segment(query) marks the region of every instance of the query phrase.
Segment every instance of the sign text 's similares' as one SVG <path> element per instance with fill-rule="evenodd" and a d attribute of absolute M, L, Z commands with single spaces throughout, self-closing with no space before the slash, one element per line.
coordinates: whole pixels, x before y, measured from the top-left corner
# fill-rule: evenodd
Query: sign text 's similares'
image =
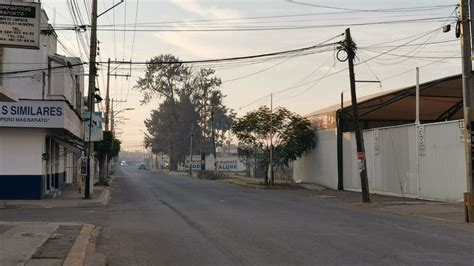
<path fill-rule="evenodd" d="M 12 105 L 14 106 L 1 106 L 0 110 L 0 114 L 5 115 L 15 115 L 38 116 L 55 116 L 59 117 L 63 115 L 63 108 L 61 107 L 54 107 L 42 106 L 38 107 L 28 106 L 18 106 Z"/>

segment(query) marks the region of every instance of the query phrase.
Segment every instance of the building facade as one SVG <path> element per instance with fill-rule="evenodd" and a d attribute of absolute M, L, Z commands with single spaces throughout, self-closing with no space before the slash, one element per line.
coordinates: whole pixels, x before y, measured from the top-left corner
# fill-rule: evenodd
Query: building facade
<path fill-rule="evenodd" d="M 81 115 L 83 111 L 84 81 L 84 70 L 83 65 L 79 58 L 65 56 L 57 54 L 57 36 L 52 27 L 48 22 L 48 15 L 42 9 L 41 16 L 41 25 L 40 48 L 36 50 L 30 50 L 11 48 L 0 48 L 1 75 L 0 94 L 0 199 L 41 199 L 55 197 L 63 190 L 66 185 L 80 182 L 79 163 L 82 155 L 84 131 Z"/>

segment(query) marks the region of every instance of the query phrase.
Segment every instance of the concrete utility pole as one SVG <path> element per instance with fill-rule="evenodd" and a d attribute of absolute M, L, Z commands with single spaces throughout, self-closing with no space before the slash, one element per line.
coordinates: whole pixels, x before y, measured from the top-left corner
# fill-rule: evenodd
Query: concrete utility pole
<path fill-rule="evenodd" d="M 91 25 L 90 50 L 89 78 L 88 97 L 89 111 L 90 115 L 89 120 L 89 138 L 87 156 L 87 170 L 85 182 L 85 190 L 84 199 L 91 199 L 90 191 L 91 181 L 91 154 L 93 151 L 94 146 L 91 139 L 92 119 L 95 107 L 95 80 L 97 71 L 96 67 L 97 45 L 97 0 L 92 0 Z"/>
<path fill-rule="evenodd" d="M 273 92 L 270 96 L 271 101 L 271 105 L 270 110 L 271 110 L 270 117 L 270 146 L 269 157 L 270 165 L 269 163 L 270 168 L 269 170 L 270 180 L 270 184 L 273 185 L 274 185 L 273 163 Z"/>
<path fill-rule="evenodd" d="M 347 28 L 345 32 L 345 39 L 342 44 L 343 48 L 347 54 L 347 59 L 349 66 L 350 85 L 352 102 L 353 118 L 354 129 L 356 137 L 357 154 L 358 162 L 358 168 L 360 176 L 361 182 L 362 195 L 362 199 L 364 203 L 370 203 L 370 199 L 368 182 L 366 160 L 364 144 L 363 135 L 360 127 L 358 115 L 358 109 L 356 91 L 355 77 L 354 70 L 354 65 L 353 61 L 355 56 L 355 52 L 356 46 L 351 37 L 350 28 Z"/>
<path fill-rule="evenodd" d="M 189 172 L 191 176 L 192 174 L 192 164 L 193 148 L 193 141 L 194 129 L 194 125 L 192 122 L 191 126 L 191 130 L 190 143 L 190 151 L 189 168 Z"/>
<path fill-rule="evenodd" d="M 114 110 L 113 112 L 114 99 L 112 99 L 111 110 L 111 116 L 110 114 L 111 119 L 110 130 L 111 131 L 113 136 L 115 136 L 114 133 L 114 116 L 113 114 Z"/>
<path fill-rule="evenodd" d="M 110 66 L 111 62 L 110 58 L 108 58 L 107 71 L 107 85 L 106 89 L 105 108 L 105 130 L 108 131 L 109 131 L 109 126 L 110 108 L 110 97 L 109 99 L 110 91 Z"/>
<path fill-rule="evenodd" d="M 211 131 L 212 145 L 214 161 L 214 171 L 217 171 L 216 151 L 216 141 L 215 134 L 214 117 L 214 109 L 215 108 L 211 107 Z"/>
<path fill-rule="evenodd" d="M 465 218 L 466 222 L 474 222 L 474 208 L 473 210 L 474 198 L 473 194 L 474 188 L 474 184 L 472 172 L 472 153 L 471 110 L 471 98 L 472 82 L 471 77 L 472 73 L 471 50 L 471 28 L 469 17 L 469 11 L 472 6 L 472 1 L 471 3 L 467 0 L 461 0 L 461 22 L 461 42 L 462 64 L 462 74 L 463 96 L 464 118 L 464 133 L 465 155 L 465 168 L 467 191 L 464 196 L 465 204 Z"/>

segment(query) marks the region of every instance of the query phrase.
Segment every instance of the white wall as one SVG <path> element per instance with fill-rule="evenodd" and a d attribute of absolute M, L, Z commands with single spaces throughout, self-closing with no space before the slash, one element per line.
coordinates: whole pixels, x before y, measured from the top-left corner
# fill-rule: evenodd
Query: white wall
<path fill-rule="evenodd" d="M 2 71 L 5 72 L 20 70 L 43 69 L 48 67 L 48 55 L 56 53 L 56 41 L 54 35 L 48 36 L 41 34 L 40 37 L 40 50 L 4 48 L 3 58 L 2 59 L 3 67 Z M 14 92 L 18 98 L 33 99 L 42 99 L 43 85 L 43 76 L 41 71 L 31 73 L 24 73 L 20 74 L 3 76 L 2 78 L 3 84 L 8 90 Z M 44 28 L 48 26 L 48 20 L 46 14 L 42 11 L 41 20 L 41 27 Z M 47 88 L 48 81 L 44 80 Z"/>
<path fill-rule="evenodd" d="M 45 141 L 44 139 L 43 130 L 39 129 L 25 129 L 17 130 L 19 129 L 2 128 L 0 131 L 0 175 L 40 175 L 44 174 L 43 167 L 42 153 L 44 152 Z"/>
<path fill-rule="evenodd" d="M 370 192 L 382 194 L 445 201 L 460 201 L 466 188 L 466 181 L 464 175 L 464 148 L 461 136 L 462 129 L 457 121 L 451 121 L 442 123 L 424 125 L 424 152 L 419 152 L 417 126 L 413 125 L 386 128 L 372 129 L 363 132 Z M 318 131 L 317 147 L 308 155 L 294 162 L 294 180 L 314 183 L 334 189 L 338 188 L 336 131 Z M 343 163 L 344 189 L 360 191 L 360 178 L 358 172 L 357 152 L 354 133 L 344 133 L 343 140 Z"/>
<path fill-rule="evenodd" d="M 369 185 L 369 189 L 373 192 L 392 195 L 403 195 L 409 197 L 414 197 L 418 196 L 416 169 L 416 151 L 415 147 L 416 137 L 416 129 L 413 124 L 408 126 L 403 126 L 368 130 L 363 132 L 364 138 L 364 144 L 366 155 Z M 354 133 L 344 133 L 344 185 L 345 189 L 354 190 L 360 190 L 360 177 L 358 173 L 356 142 Z M 347 146 L 351 149 L 348 151 Z"/>
<path fill-rule="evenodd" d="M 316 148 L 293 163 L 293 177 L 295 181 L 300 182 L 315 183 L 333 189 L 337 189 L 338 172 L 337 167 L 337 139 L 336 130 L 316 131 Z"/>
<path fill-rule="evenodd" d="M 74 174 L 75 170 L 74 165 L 74 155 L 72 152 L 68 152 L 67 154 L 66 165 L 66 183 L 70 183 L 69 184 L 73 183 L 74 179 Z"/>
<path fill-rule="evenodd" d="M 463 128 L 459 128 L 459 123 L 455 122 L 444 124 L 425 125 L 425 139 L 426 143 L 425 148 L 425 155 L 419 157 L 420 165 L 420 197 L 427 199 L 436 199 L 446 201 L 460 200 L 462 197 L 462 193 L 466 191 L 466 186 L 464 162 L 464 144 L 462 136 Z"/>

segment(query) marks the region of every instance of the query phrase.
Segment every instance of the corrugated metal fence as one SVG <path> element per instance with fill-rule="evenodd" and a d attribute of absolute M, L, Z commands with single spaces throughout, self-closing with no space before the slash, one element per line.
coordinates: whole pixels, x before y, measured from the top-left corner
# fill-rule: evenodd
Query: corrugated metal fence
<path fill-rule="evenodd" d="M 372 192 L 383 194 L 446 201 L 460 201 L 466 186 L 464 174 L 464 149 L 462 137 L 462 129 L 458 120 L 435 124 L 425 124 L 421 126 L 409 125 L 396 127 L 372 129 L 364 131 L 364 138 L 368 171 L 369 187 Z M 337 168 L 337 139 L 335 130 L 317 131 L 317 145 L 314 151 L 294 163 L 294 180 L 298 181 L 316 183 L 337 190 L 338 173 Z M 344 188 L 348 190 L 360 190 L 360 179 L 358 173 L 355 135 L 351 133 L 344 133 L 343 142 L 343 164 Z"/>

